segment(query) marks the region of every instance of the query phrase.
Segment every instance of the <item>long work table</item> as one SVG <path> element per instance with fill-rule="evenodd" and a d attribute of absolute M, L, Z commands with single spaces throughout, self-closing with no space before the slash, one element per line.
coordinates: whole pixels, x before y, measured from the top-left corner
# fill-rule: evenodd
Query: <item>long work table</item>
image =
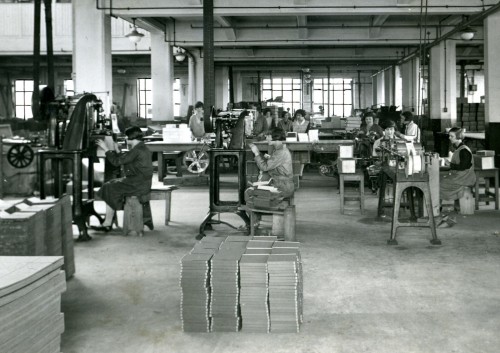
<path fill-rule="evenodd" d="M 292 153 L 294 160 L 300 154 L 310 154 L 310 152 L 323 153 L 336 153 L 340 145 L 354 145 L 354 140 L 318 140 L 320 141 L 308 142 L 288 141 L 284 142 L 287 147 Z M 148 142 L 145 144 L 152 153 L 157 153 L 158 161 L 158 171 L 159 181 L 163 180 L 163 153 L 180 152 L 186 152 L 194 149 L 199 150 L 203 147 L 208 150 L 210 147 L 201 142 L 175 142 L 155 141 L 153 142 Z M 267 152 L 269 147 L 267 141 L 256 141 L 258 142 L 247 141 L 247 143 L 253 143 L 258 147 L 260 151 Z M 247 150 L 250 151 L 250 150 L 247 146 Z"/>

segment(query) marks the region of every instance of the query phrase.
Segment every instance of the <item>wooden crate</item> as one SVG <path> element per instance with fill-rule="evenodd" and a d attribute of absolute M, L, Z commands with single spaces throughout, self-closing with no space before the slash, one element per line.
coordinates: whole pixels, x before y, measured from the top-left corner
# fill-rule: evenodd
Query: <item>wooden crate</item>
<path fill-rule="evenodd" d="M 3 211 L 0 214 L 0 255 L 13 256 L 39 256 L 44 255 L 45 249 L 45 218 L 43 214 L 39 212 L 18 212 L 10 213 Z"/>

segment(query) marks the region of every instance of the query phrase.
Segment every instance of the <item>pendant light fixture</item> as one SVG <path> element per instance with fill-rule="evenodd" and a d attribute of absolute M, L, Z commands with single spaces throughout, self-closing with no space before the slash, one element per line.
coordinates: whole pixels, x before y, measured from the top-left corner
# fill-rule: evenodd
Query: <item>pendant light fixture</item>
<path fill-rule="evenodd" d="M 132 42 L 135 43 L 137 43 L 141 41 L 142 37 L 145 35 L 137 31 L 137 27 L 135 23 L 136 18 L 132 18 L 133 23 L 133 27 L 132 31 L 125 36 L 126 37 Z"/>

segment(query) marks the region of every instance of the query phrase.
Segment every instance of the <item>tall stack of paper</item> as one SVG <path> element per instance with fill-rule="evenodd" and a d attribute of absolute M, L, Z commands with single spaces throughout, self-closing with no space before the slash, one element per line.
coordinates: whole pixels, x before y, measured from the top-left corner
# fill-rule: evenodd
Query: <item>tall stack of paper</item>
<path fill-rule="evenodd" d="M 180 279 L 181 293 L 181 319 L 183 331 L 188 332 L 210 332 L 209 306 L 210 296 L 209 279 L 210 263 L 213 253 L 191 253 L 184 256 L 181 260 L 181 275 Z"/>
<path fill-rule="evenodd" d="M 240 285 L 241 287 L 240 300 L 242 320 L 242 331 L 249 332 L 260 332 L 269 333 L 270 327 L 268 297 L 268 282 L 267 263 L 268 255 L 261 255 L 245 254 L 241 256 L 240 265 Z"/>
<path fill-rule="evenodd" d="M 0 352 L 19 353 L 39 352 L 56 353 L 60 352 L 61 335 L 64 331 L 64 315 L 60 312 L 61 304 L 61 293 L 66 290 L 65 274 L 61 269 L 63 262 L 63 257 L 22 257 L 10 256 L 8 257 L 0 257 Z"/>
<path fill-rule="evenodd" d="M 269 284 L 269 300 L 271 323 L 271 332 L 285 333 L 292 332 L 299 332 L 299 327 L 302 320 L 303 295 L 302 294 L 302 270 L 300 257 L 300 253 L 298 247 L 283 247 L 282 244 L 277 247 L 273 248 L 268 260 Z M 293 242 L 284 242 L 276 244 L 290 243 L 285 245 L 294 246 Z"/>
<path fill-rule="evenodd" d="M 239 260 L 244 251 L 246 242 L 229 242 L 226 240 L 221 249 L 212 259 L 211 264 L 211 278 L 212 298 L 210 312 L 212 319 L 212 331 L 217 332 L 238 332 L 240 327 L 239 300 L 239 278 L 238 274 Z"/>

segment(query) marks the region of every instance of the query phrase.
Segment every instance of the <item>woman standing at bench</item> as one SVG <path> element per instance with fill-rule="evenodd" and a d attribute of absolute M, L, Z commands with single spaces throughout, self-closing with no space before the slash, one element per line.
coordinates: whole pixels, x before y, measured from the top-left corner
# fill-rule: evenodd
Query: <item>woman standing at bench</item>
<path fill-rule="evenodd" d="M 154 229 L 149 201 L 152 182 L 153 167 L 152 166 L 152 154 L 142 141 L 143 133 L 139 127 L 130 127 L 125 132 L 128 142 L 129 152 L 120 152 L 115 142 L 111 147 L 103 140 L 97 140 L 97 145 L 105 151 L 106 158 L 113 166 L 123 166 L 125 177 L 111 180 L 105 183 L 97 193 L 107 204 L 105 220 L 100 227 L 91 227 L 92 229 L 107 232 L 111 230 L 113 218 L 116 210 L 122 210 L 126 196 L 137 196 L 143 205 L 143 222 L 150 230 Z"/>

